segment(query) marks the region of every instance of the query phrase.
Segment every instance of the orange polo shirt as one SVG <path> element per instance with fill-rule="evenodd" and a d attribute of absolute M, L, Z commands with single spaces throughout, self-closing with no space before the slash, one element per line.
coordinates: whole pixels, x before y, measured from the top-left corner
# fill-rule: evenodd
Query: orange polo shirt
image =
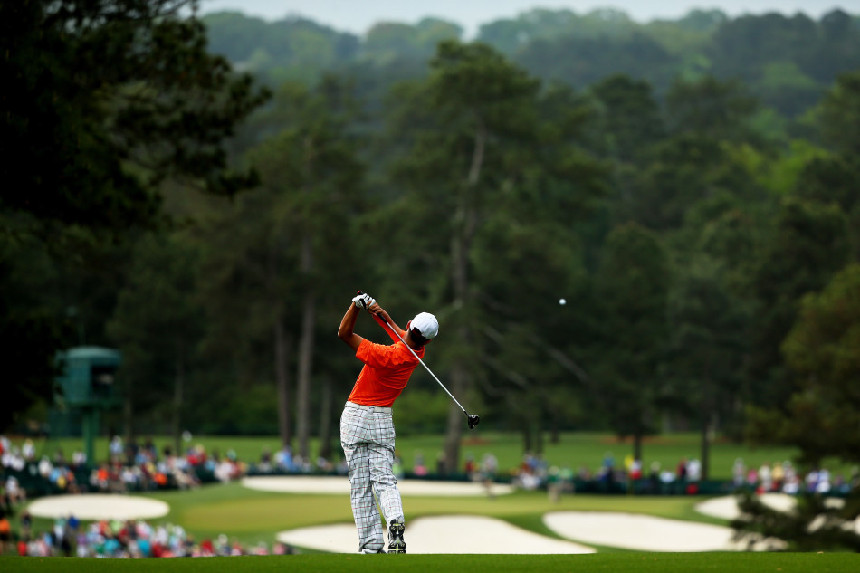
<path fill-rule="evenodd" d="M 371 342 L 367 339 L 362 340 L 356 352 L 356 357 L 365 364 L 360 373 L 348 399 L 355 404 L 371 406 L 391 406 L 406 386 L 410 376 L 419 363 L 408 347 L 395 336 L 387 327 L 383 327 L 395 343 L 387 346 Z M 423 359 L 425 349 L 421 348 L 415 351 L 418 356 Z M 405 337 L 406 332 L 401 330 L 400 335 Z"/>

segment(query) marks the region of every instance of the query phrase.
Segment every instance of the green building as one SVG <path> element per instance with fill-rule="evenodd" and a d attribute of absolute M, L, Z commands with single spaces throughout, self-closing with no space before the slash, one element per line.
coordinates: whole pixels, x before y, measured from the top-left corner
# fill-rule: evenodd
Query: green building
<path fill-rule="evenodd" d="M 94 461 L 94 440 L 100 431 L 101 413 L 119 407 L 122 402 L 115 380 L 121 361 L 121 354 L 118 350 L 96 347 L 78 347 L 57 353 L 56 360 L 60 375 L 54 380 L 54 397 L 55 413 L 52 424 L 52 435 L 77 435 L 76 426 L 80 429 L 80 434 L 84 441 L 85 452 L 89 463 Z"/>

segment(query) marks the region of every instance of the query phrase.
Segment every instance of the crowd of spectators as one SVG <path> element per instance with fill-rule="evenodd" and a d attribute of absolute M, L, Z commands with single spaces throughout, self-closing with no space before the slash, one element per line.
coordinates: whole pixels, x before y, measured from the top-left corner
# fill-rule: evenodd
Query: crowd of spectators
<path fill-rule="evenodd" d="M 55 520 L 53 526 L 42 531 L 32 531 L 32 519 L 25 514 L 21 516 L 21 530 L 16 540 L 8 541 L 0 550 L 0 555 L 16 555 L 24 557 L 81 557 L 140 558 L 199 557 L 258 555 L 284 555 L 293 553 L 292 547 L 277 540 L 270 546 L 262 541 L 249 547 L 235 540 L 231 541 L 223 534 L 214 539 L 204 539 L 197 541 L 180 526 L 169 524 L 152 524 L 143 520 L 101 520 L 83 524 L 73 516 Z"/>
<path fill-rule="evenodd" d="M 619 465 L 611 453 L 607 451 L 596 472 L 583 465 L 575 471 L 568 465 L 549 464 L 542 456 L 525 453 L 520 464 L 511 471 L 511 484 L 517 489 L 528 491 L 547 490 L 554 501 L 560 494 L 577 492 L 663 494 L 731 493 L 743 489 L 763 493 L 784 493 L 793 495 L 806 492 L 830 495 L 844 495 L 860 485 L 860 470 L 855 467 L 850 476 L 834 475 L 825 468 L 819 468 L 800 474 L 790 461 L 768 462 L 748 468 L 739 457 L 732 466 L 732 482 L 712 481 L 707 483 L 703 480 L 701 460 L 694 458 L 681 458 L 674 468 L 664 468 L 660 462 L 652 462 L 646 469 L 641 461 L 629 455 Z M 464 469 L 469 479 L 483 481 L 497 473 L 495 459 L 490 453 L 479 463 L 467 452 Z"/>
<path fill-rule="evenodd" d="M 821 467 L 800 474 L 790 461 L 786 461 L 770 463 L 766 462 L 759 465 L 747 467 L 742 458 L 736 458 L 732 468 L 732 481 L 736 488 L 743 488 L 753 490 L 760 494 L 778 492 L 789 494 L 808 493 L 831 494 L 843 495 L 848 493 L 855 487 L 860 486 L 860 470 L 855 467 L 848 478 L 842 475 L 833 475 L 827 468 Z"/>

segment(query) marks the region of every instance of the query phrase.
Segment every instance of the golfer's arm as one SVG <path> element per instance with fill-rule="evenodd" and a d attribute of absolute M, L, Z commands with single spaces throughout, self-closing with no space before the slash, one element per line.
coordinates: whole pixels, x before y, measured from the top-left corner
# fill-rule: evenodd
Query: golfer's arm
<path fill-rule="evenodd" d="M 340 323 L 338 330 L 338 337 L 349 345 L 356 352 L 358 347 L 364 338 L 354 333 L 354 328 L 359 312 L 358 308 L 353 301 L 344 315 Z"/>
<path fill-rule="evenodd" d="M 399 327 L 390 317 L 385 311 L 380 309 L 382 311 L 374 314 L 373 315 L 374 318 L 393 341 L 396 342 L 406 336 L 406 332 Z M 397 334 L 392 332 L 392 328 L 396 329 Z"/>

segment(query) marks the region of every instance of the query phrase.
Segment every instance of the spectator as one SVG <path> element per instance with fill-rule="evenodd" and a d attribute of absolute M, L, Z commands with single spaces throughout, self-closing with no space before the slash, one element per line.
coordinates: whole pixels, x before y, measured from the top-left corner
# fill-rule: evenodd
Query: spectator
<path fill-rule="evenodd" d="M 766 493 L 771 491 L 772 485 L 771 473 L 770 466 L 769 462 L 763 462 L 759 469 L 759 493 Z"/>
<path fill-rule="evenodd" d="M 12 538 L 11 525 L 5 510 L 0 509 L 0 556 L 5 555 L 8 549 L 12 548 Z"/>
<path fill-rule="evenodd" d="M 818 473 L 818 480 L 817 485 L 814 491 L 818 493 L 826 494 L 830 492 L 832 484 L 831 482 L 830 473 L 826 468 L 821 468 Z"/>
<path fill-rule="evenodd" d="M 25 511 L 20 515 L 19 520 L 20 536 L 24 539 L 29 539 L 32 534 L 32 528 L 33 520 L 32 516 L 29 511 Z"/>
<path fill-rule="evenodd" d="M 556 466 L 551 466 L 548 471 L 547 478 L 547 486 L 549 497 L 549 501 L 552 503 L 556 503 L 559 501 L 562 488 L 560 472 L 559 468 Z"/>
<path fill-rule="evenodd" d="M 467 453 L 465 460 L 464 467 L 464 471 L 467 477 L 470 481 L 474 478 L 475 470 L 475 464 L 473 455 L 471 453 Z"/>
<path fill-rule="evenodd" d="M 609 485 L 615 482 L 615 462 L 613 454 L 610 452 L 606 452 L 602 462 L 601 471 L 602 479 Z"/>
<path fill-rule="evenodd" d="M 415 475 L 420 476 L 426 476 L 427 472 L 423 454 L 421 452 L 417 452 L 415 455 L 414 471 Z"/>
<path fill-rule="evenodd" d="M 640 480 L 643 476 L 642 463 L 639 458 L 634 458 L 631 462 L 629 470 L 629 475 L 631 480 L 636 481 Z"/>
<path fill-rule="evenodd" d="M 561 466 L 560 472 L 561 488 L 562 492 L 567 493 L 573 493 L 575 488 L 574 487 L 574 479 L 573 472 L 569 465 Z"/>
<path fill-rule="evenodd" d="M 35 460 L 35 449 L 32 439 L 27 438 L 24 443 L 22 447 L 21 453 L 25 462 L 29 462 Z"/>
<path fill-rule="evenodd" d="M 687 480 L 691 482 L 697 482 L 701 480 L 701 462 L 697 458 L 693 458 L 687 465 Z"/>
<path fill-rule="evenodd" d="M 272 455 L 270 450 L 268 447 L 264 447 L 261 455 L 259 469 L 262 472 L 267 473 L 271 472 L 272 468 Z"/>
<path fill-rule="evenodd" d="M 650 468 L 648 478 L 648 488 L 650 493 L 654 494 L 659 493 L 660 489 L 660 481 L 661 465 L 659 461 L 655 461 L 650 464 Z"/>
<path fill-rule="evenodd" d="M 492 499 L 494 498 L 494 493 L 492 489 L 492 485 L 498 468 L 498 463 L 496 458 L 492 453 L 488 452 L 483 455 L 481 471 L 482 475 L 482 482 L 487 496 Z"/>
<path fill-rule="evenodd" d="M 21 488 L 17 479 L 14 475 L 9 475 L 6 480 L 5 485 L 6 497 L 9 501 L 12 508 L 17 504 L 26 501 L 26 493 L 23 488 Z"/>
<path fill-rule="evenodd" d="M 742 458 L 738 457 L 735 460 L 732 467 L 732 477 L 733 483 L 736 488 L 740 487 L 744 482 L 745 467 Z"/>
<path fill-rule="evenodd" d="M 785 472 L 784 465 L 780 463 L 775 462 L 772 467 L 771 474 L 772 484 L 771 491 L 781 491 L 782 489 L 785 478 Z"/>
<path fill-rule="evenodd" d="M 114 435 L 111 440 L 109 445 L 109 449 L 110 461 L 113 463 L 121 463 L 124 451 L 122 439 L 118 435 Z"/>
<path fill-rule="evenodd" d="M 276 464 L 279 470 L 286 472 L 293 472 L 293 458 L 291 448 L 289 444 L 284 444 L 277 457 Z"/>
<path fill-rule="evenodd" d="M 687 476 L 688 466 L 686 458 L 681 458 L 676 468 L 676 477 L 678 481 L 682 483 L 687 480 Z"/>

